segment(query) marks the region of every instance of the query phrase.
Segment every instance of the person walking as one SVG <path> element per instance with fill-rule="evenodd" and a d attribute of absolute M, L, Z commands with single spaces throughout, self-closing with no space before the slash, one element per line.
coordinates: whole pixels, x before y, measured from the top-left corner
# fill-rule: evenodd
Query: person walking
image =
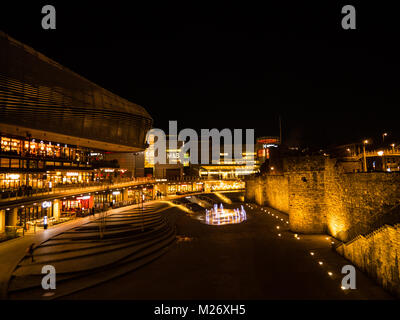
<path fill-rule="evenodd" d="M 27 251 L 31 258 L 31 261 L 32 263 L 35 262 L 33 252 L 34 254 L 34 246 L 35 246 L 33 242 L 29 247 Z"/>

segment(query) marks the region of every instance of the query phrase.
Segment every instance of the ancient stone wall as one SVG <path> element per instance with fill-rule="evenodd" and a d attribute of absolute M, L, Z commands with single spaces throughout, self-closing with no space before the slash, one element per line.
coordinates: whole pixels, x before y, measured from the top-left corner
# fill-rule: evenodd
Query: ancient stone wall
<path fill-rule="evenodd" d="M 353 240 L 338 247 L 337 251 L 347 259 L 370 276 L 375 279 L 386 289 L 390 292 L 400 297 L 400 224 L 393 226 L 386 225 L 366 236 L 359 236 Z"/>
<path fill-rule="evenodd" d="M 255 202 L 260 205 L 269 206 L 278 210 L 282 212 L 289 213 L 289 201 L 288 184 L 288 180 L 286 176 L 282 175 L 268 175 L 266 176 L 260 177 L 254 180 L 248 180 L 246 183 L 246 194 L 245 198 L 249 201 Z"/>
<path fill-rule="evenodd" d="M 318 156 L 314 157 L 291 158 L 284 161 L 284 175 L 268 175 L 246 182 L 246 199 L 262 205 L 267 205 L 289 214 L 290 226 L 293 231 L 308 233 L 321 233 L 326 232 L 343 241 L 348 241 L 353 234 L 369 232 L 372 225 L 378 223 L 400 203 L 400 173 L 377 172 L 363 173 L 344 173 L 338 160 Z"/>

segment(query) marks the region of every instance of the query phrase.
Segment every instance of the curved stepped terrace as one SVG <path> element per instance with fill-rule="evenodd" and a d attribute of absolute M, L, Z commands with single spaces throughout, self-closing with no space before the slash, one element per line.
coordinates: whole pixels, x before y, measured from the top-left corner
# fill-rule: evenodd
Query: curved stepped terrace
<path fill-rule="evenodd" d="M 31 258 L 27 255 L 20 262 L 14 271 L 9 284 L 9 299 L 43 299 L 46 292 L 41 286 L 43 276 L 41 272 L 43 265 L 51 265 L 55 267 L 56 271 L 57 288 L 51 298 L 58 298 L 95 285 L 134 270 L 152 261 L 162 255 L 175 240 L 175 230 L 171 222 L 167 220 L 163 212 L 171 207 L 165 203 L 158 203 L 140 208 L 136 208 L 97 219 L 58 235 L 46 241 L 35 249 L 34 256 L 35 261 L 31 263 Z"/>

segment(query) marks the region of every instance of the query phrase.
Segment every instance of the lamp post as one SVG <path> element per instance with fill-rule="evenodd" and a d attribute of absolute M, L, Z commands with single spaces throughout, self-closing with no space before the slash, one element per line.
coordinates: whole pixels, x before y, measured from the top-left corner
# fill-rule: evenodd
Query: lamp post
<path fill-rule="evenodd" d="M 394 150 L 395 144 L 394 143 L 392 144 L 391 145 L 393 153 L 395 152 L 395 148 Z"/>
<path fill-rule="evenodd" d="M 363 143 L 363 160 L 364 168 L 364 172 L 367 172 L 366 154 L 365 146 L 368 142 L 368 140 L 364 140 Z"/>
<path fill-rule="evenodd" d="M 386 133 L 384 133 L 382 134 L 383 142 L 384 144 L 384 141 L 385 137 L 389 134 Z"/>

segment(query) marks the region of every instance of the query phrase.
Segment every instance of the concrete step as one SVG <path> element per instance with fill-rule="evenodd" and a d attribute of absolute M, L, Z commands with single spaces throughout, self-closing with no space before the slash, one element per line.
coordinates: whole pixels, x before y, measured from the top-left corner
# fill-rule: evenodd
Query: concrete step
<path fill-rule="evenodd" d="M 55 261 L 47 261 L 46 264 L 52 264 L 56 269 L 58 274 L 80 272 L 110 265 L 127 257 L 135 252 L 139 252 L 155 244 L 163 239 L 166 235 L 164 233 L 155 238 L 140 244 L 133 244 L 129 246 L 114 250 L 110 250 L 83 256 L 77 256 L 66 259 Z M 16 277 L 35 274 L 40 276 L 43 265 L 43 263 L 35 264 L 23 265 L 15 270 L 13 274 Z"/>
<path fill-rule="evenodd" d="M 56 294 L 49 298 L 53 299 L 58 298 L 96 285 L 110 280 L 124 274 L 132 271 L 153 261 L 166 252 L 168 246 L 175 241 L 175 231 L 174 230 L 161 240 L 145 248 L 141 251 L 135 253 L 111 265 L 74 274 L 57 274 L 57 287 Z M 10 288 L 9 293 L 9 298 L 14 299 L 27 299 L 31 300 L 40 299 L 49 299 L 43 296 L 44 291 L 41 287 L 41 280 L 44 275 L 30 275 L 21 281 L 25 286 Z"/>
<path fill-rule="evenodd" d="M 142 238 L 124 241 L 120 241 L 104 245 L 100 245 L 81 248 L 82 247 L 76 247 L 72 248 L 68 246 L 69 247 L 60 248 L 63 250 L 54 251 L 48 253 L 38 254 L 35 255 L 35 263 L 31 263 L 30 257 L 26 257 L 19 265 L 19 268 L 35 264 L 43 265 L 44 264 L 51 264 L 55 262 L 62 261 L 70 259 L 77 259 L 81 257 L 92 255 L 99 253 L 111 251 L 120 249 L 134 245 L 147 242 L 151 239 L 155 239 L 170 229 L 166 226 L 160 226 L 159 228 L 147 233 L 146 237 L 142 237 Z"/>

